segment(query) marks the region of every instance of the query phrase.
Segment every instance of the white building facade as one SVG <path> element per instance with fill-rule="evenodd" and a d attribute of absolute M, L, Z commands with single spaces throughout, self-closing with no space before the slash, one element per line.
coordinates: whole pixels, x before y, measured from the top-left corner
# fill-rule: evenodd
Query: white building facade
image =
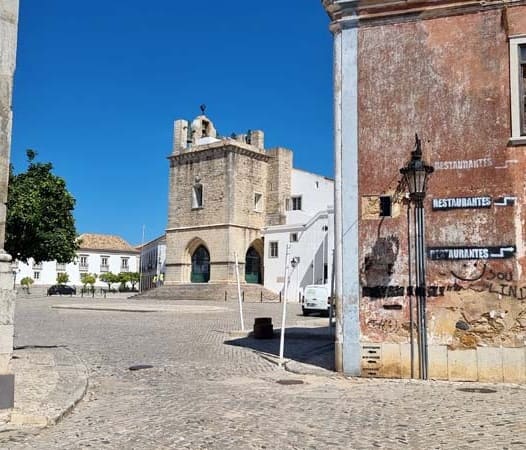
<path fill-rule="evenodd" d="M 98 275 L 94 287 L 107 287 L 106 283 L 100 281 L 100 275 L 104 273 L 138 272 L 139 264 L 138 265 L 139 251 L 133 247 L 123 239 L 117 236 L 94 234 L 84 234 L 79 237 L 81 244 L 74 262 L 63 264 L 52 261 L 47 261 L 37 264 L 31 259 L 26 263 L 19 261 L 13 263 L 14 284 L 19 285 L 21 280 L 26 277 L 30 277 L 33 281 L 32 288 L 45 287 L 57 284 L 57 274 L 66 273 L 69 279 L 68 285 L 82 287 L 81 275 L 85 273 Z"/>
<path fill-rule="evenodd" d="M 296 169 L 292 169 L 291 178 L 291 195 L 286 200 L 286 221 L 285 225 L 268 226 L 263 231 L 265 245 L 264 268 L 265 266 L 264 283 L 265 287 L 275 292 L 280 292 L 290 301 L 298 301 L 301 297 L 305 286 L 313 284 L 326 284 L 331 285 L 333 258 L 334 238 L 333 228 L 334 220 L 333 208 L 334 182 L 326 177 Z M 285 291 L 285 270 L 288 282 Z"/>
<path fill-rule="evenodd" d="M 164 233 L 163 235 L 146 243 L 140 247 L 140 269 L 141 291 L 148 290 L 162 285 L 164 281 L 166 258 L 166 236 Z"/>

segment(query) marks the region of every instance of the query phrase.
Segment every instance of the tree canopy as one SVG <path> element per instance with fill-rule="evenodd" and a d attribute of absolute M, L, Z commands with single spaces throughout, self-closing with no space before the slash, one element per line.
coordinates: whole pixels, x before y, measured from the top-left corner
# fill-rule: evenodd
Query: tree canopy
<path fill-rule="evenodd" d="M 58 284 L 66 284 L 69 280 L 69 275 L 66 273 L 57 273 L 57 275 L 56 280 Z"/>
<path fill-rule="evenodd" d="M 60 263 L 69 263 L 75 258 L 79 243 L 77 237 L 73 215 L 75 200 L 67 190 L 65 181 L 52 173 L 53 164 L 34 162 L 36 151 L 27 150 L 28 167 L 26 172 L 15 174 L 11 167 L 10 175 L 7 206 L 5 250 L 15 258 L 25 262 L 32 257 L 36 263 L 51 260 L 55 260 Z"/>
<path fill-rule="evenodd" d="M 103 282 L 107 283 L 109 291 L 110 289 L 111 291 L 111 284 L 120 282 L 120 279 L 118 275 L 111 272 L 106 272 L 101 274 L 100 273 L 99 280 Z"/>
<path fill-rule="evenodd" d="M 96 282 L 97 276 L 97 274 L 86 273 L 82 273 L 80 277 L 82 282 L 85 288 L 87 284 L 91 285 L 93 288 L 93 286 Z"/>

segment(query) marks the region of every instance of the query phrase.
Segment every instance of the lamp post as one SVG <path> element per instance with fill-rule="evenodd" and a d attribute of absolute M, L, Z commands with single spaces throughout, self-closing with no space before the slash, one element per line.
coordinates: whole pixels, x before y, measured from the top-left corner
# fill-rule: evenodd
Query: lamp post
<path fill-rule="evenodd" d="M 287 298 L 287 290 L 289 282 L 288 277 L 288 273 L 290 244 L 288 244 L 286 248 L 285 265 L 285 272 L 283 293 L 282 314 L 282 319 L 280 333 L 280 343 L 279 364 L 280 368 L 284 366 L 284 343 L 286 320 Z M 293 257 L 290 262 L 292 270 L 296 267 L 299 261 L 297 257 Z"/>
<path fill-rule="evenodd" d="M 415 148 L 411 153 L 411 157 L 406 166 L 400 169 L 406 189 L 408 189 L 410 202 L 415 205 L 414 212 L 414 262 L 416 281 L 416 285 L 415 294 L 417 302 L 417 319 L 419 360 L 420 378 L 424 380 L 428 378 L 428 360 L 427 337 L 426 308 L 426 292 L 425 241 L 424 243 L 425 233 L 424 208 L 423 203 L 426 193 L 428 177 L 435 169 L 431 166 L 426 164 L 422 159 L 421 141 L 416 133 L 415 138 Z"/>

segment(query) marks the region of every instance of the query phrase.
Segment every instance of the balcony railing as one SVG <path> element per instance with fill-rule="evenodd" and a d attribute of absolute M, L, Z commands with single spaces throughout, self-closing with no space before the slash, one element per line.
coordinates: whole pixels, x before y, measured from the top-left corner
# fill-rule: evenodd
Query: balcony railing
<path fill-rule="evenodd" d="M 121 272 L 129 272 L 129 267 L 127 266 L 121 266 L 120 271 Z"/>
<path fill-rule="evenodd" d="M 79 271 L 83 272 L 87 272 L 88 270 L 88 264 L 79 264 Z"/>
<path fill-rule="evenodd" d="M 108 272 L 109 270 L 109 265 L 103 265 L 101 264 L 100 268 L 100 272 Z"/>

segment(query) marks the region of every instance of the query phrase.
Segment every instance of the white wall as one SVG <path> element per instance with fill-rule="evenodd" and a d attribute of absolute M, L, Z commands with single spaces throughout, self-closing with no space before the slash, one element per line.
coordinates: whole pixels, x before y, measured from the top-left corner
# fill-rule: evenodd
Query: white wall
<path fill-rule="evenodd" d="M 275 292 L 283 291 L 286 260 L 288 264 L 288 274 L 289 284 L 287 288 L 287 301 L 297 301 L 305 286 L 311 284 L 322 284 L 326 281 L 330 286 L 332 270 L 332 252 L 334 247 L 333 230 L 333 214 L 332 210 L 328 211 L 319 211 L 309 222 L 302 224 L 275 226 L 266 228 L 264 232 L 265 240 L 265 287 Z M 278 258 L 270 258 L 270 242 L 278 242 Z M 290 242 L 290 233 L 298 233 L 298 242 Z M 292 268 L 290 263 L 293 258 L 300 259 L 296 266 Z M 324 267 L 327 263 L 327 279 L 324 280 Z M 287 245 L 290 250 L 287 256 Z"/>
<path fill-rule="evenodd" d="M 288 301 L 297 301 L 305 286 L 312 284 L 323 284 L 325 280 L 330 286 L 332 270 L 334 241 L 334 217 L 332 207 L 334 200 L 334 181 L 322 176 L 293 168 L 291 176 L 291 196 L 302 196 L 302 210 L 290 210 L 286 212 L 286 225 L 267 227 L 263 232 L 265 239 L 265 248 L 264 263 L 265 267 L 264 282 L 265 287 L 275 292 L 283 291 L 286 259 L 288 264 L 288 278 L 287 297 Z M 270 242 L 278 242 L 278 258 L 270 258 Z M 293 258 L 298 258 L 299 262 L 293 269 L 290 263 Z M 298 242 L 291 242 L 291 233 L 297 233 Z M 324 279 L 324 267 L 327 263 L 327 280 Z M 290 252 L 286 256 L 288 246 Z"/>
<path fill-rule="evenodd" d="M 291 178 L 291 197 L 301 195 L 302 197 L 302 211 L 294 211 L 291 210 L 286 212 L 286 224 L 302 224 L 307 222 L 320 211 L 326 210 L 333 205 L 334 199 L 334 181 L 322 176 L 297 169 L 292 169 Z"/>
<path fill-rule="evenodd" d="M 166 240 L 164 235 L 145 244 L 144 245 L 141 250 L 141 291 L 153 288 L 159 286 L 164 278 L 166 259 Z"/>

